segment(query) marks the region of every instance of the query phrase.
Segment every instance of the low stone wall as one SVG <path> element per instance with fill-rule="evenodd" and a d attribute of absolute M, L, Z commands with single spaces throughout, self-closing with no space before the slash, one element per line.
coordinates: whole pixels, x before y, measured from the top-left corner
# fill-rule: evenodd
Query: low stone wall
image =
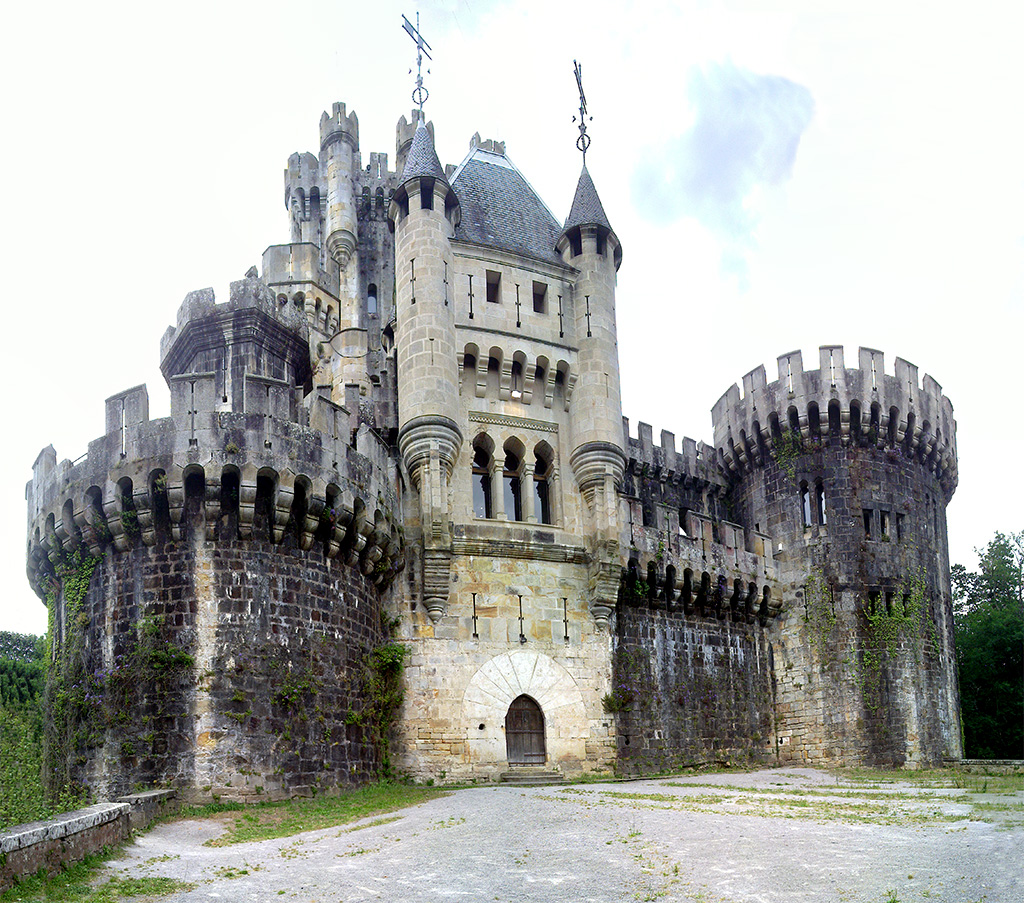
<path fill-rule="evenodd" d="M 132 831 L 144 828 L 158 815 L 164 813 L 173 802 L 175 791 L 158 790 L 130 795 L 115 803 L 101 803 L 61 815 L 49 820 L 15 826 L 0 835 L 0 894 L 10 888 L 19 880 L 42 870 L 51 874 L 104 848 L 124 841 Z"/>
<path fill-rule="evenodd" d="M 1000 760 L 970 759 L 964 759 L 950 763 L 964 772 L 988 775 L 1015 774 L 1024 774 L 1024 759 L 1004 759 Z"/>

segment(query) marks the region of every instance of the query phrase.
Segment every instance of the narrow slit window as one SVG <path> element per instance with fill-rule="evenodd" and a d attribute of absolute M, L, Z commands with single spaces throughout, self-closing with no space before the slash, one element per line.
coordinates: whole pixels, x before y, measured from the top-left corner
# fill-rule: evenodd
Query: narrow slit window
<path fill-rule="evenodd" d="M 872 539 L 872 531 L 873 509 L 863 509 L 862 514 L 863 520 L 864 534 L 866 539 Z"/>
<path fill-rule="evenodd" d="M 687 521 L 689 510 L 688 508 L 679 508 L 679 535 L 684 537 L 689 536 L 687 529 Z"/>
<path fill-rule="evenodd" d="M 880 530 L 883 541 L 889 539 L 890 516 L 888 511 L 880 511 L 880 524 L 881 530 Z"/>
<path fill-rule="evenodd" d="M 904 515 L 899 513 L 894 515 L 895 527 L 895 537 L 897 542 L 902 542 L 903 538 L 903 527 Z"/>
<path fill-rule="evenodd" d="M 822 481 L 818 480 L 815 484 L 815 504 L 818 522 L 822 526 L 827 525 L 827 518 L 825 506 L 825 495 Z"/>
<path fill-rule="evenodd" d="M 811 516 L 811 506 L 809 490 L 806 482 L 800 483 L 801 506 L 803 527 L 806 528 L 810 527 L 812 523 Z"/>

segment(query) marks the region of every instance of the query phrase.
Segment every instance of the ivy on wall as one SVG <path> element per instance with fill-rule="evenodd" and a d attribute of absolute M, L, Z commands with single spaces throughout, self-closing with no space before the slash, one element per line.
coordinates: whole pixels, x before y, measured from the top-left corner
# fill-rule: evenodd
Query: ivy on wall
<path fill-rule="evenodd" d="M 345 723 L 359 726 L 378 753 L 381 775 L 388 778 L 393 774 L 390 752 L 391 734 L 404 698 L 404 687 L 402 678 L 405 660 L 410 652 L 408 647 L 393 640 L 400 622 L 398 618 L 390 618 L 382 612 L 382 624 L 387 640 L 366 652 L 362 660 L 360 678 L 362 705 L 358 710 L 350 708 Z"/>

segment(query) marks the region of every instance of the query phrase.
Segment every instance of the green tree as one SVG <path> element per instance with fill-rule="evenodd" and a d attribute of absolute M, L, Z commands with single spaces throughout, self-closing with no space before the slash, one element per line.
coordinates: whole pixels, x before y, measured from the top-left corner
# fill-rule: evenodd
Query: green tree
<path fill-rule="evenodd" d="M 979 549 L 979 570 L 973 573 L 960 564 L 954 565 L 951 573 L 954 604 L 955 633 L 966 756 L 974 758 L 1024 758 L 1024 536 L 1023 532 L 1007 535 L 997 532 L 985 549 Z"/>

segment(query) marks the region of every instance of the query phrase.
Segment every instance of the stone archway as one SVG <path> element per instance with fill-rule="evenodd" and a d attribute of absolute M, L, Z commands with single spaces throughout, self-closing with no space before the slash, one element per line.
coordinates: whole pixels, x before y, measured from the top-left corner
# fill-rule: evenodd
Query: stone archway
<path fill-rule="evenodd" d="M 503 770 L 508 764 L 508 750 L 505 719 L 510 707 L 521 696 L 528 696 L 543 712 L 546 761 L 553 765 L 586 762 L 586 743 L 590 736 L 590 726 L 582 695 L 572 675 L 560 664 L 545 654 L 531 651 L 514 651 L 495 656 L 479 668 L 470 681 L 463 696 L 462 715 L 466 730 L 468 758 L 474 766 L 493 765 Z"/>

